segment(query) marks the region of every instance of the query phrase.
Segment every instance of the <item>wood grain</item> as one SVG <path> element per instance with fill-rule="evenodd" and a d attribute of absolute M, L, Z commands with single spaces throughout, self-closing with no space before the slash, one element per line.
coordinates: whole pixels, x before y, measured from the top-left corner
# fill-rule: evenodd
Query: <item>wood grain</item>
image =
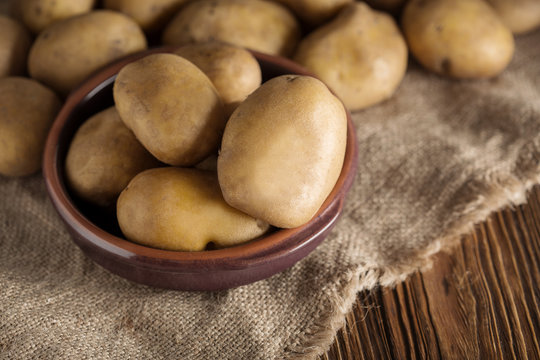
<path fill-rule="evenodd" d="M 540 186 L 536 186 L 529 195 L 527 204 L 513 209 L 504 210 L 494 214 L 484 223 L 477 226 L 472 234 L 465 236 L 459 246 L 449 252 L 436 255 L 433 267 L 429 270 L 415 274 L 394 289 L 377 289 L 359 294 L 353 309 L 348 315 L 346 327 L 337 334 L 333 345 L 320 360 L 349 359 L 501 359 L 540 359 Z"/>

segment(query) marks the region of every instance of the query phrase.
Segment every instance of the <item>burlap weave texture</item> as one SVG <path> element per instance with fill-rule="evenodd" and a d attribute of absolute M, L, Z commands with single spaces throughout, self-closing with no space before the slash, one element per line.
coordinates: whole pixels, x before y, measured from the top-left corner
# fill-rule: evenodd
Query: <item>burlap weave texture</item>
<path fill-rule="evenodd" d="M 0 359 L 311 359 L 326 349 L 354 300 L 357 291 L 400 281 L 413 271 L 427 265 L 431 254 L 452 244 L 476 222 L 483 220 L 491 211 L 510 204 L 524 201 L 526 190 L 539 181 L 540 168 L 540 31 L 518 38 L 516 55 L 509 69 L 496 79 L 481 81 L 455 81 L 428 74 L 412 62 L 405 79 L 396 95 L 385 103 L 354 114 L 359 146 L 359 163 L 357 176 L 338 225 L 318 249 L 292 268 L 263 281 L 235 289 L 217 292 L 183 292 L 158 289 L 131 283 L 104 270 L 85 257 L 73 243 L 50 204 L 40 174 L 24 179 L 0 178 Z"/>

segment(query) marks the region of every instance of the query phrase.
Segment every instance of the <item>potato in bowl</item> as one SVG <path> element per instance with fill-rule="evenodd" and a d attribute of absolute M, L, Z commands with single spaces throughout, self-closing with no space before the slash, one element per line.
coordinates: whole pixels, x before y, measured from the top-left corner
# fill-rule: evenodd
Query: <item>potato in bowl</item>
<path fill-rule="evenodd" d="M 167 288 L 189 290 L 214 290 L 234 287 L 256 281 L 270 276 L 289 267 L 315 249 L 323 240 L 334 225 L 342 210 L 345 195 L 354 178 L 356 163 L 356 150 L 355 131 L 348 113 L 345 157 L 341 171 L 334 187 L 316 214 L 306 223 L 299 227 L 288 229 L 273 228 L 266 234 L 241 245 L 208 251 L 192 252 L 161 250 L 128 241 L 119 230 L 117 222 L 103 216 L 103 210 L 97 209 L 79 201 L 66 186 L 63 169 L 69 143 L 75 131 L 85 119 L 113 104 L 112 87 L 116 74 L 124 65 L 149 54 L 145 52 L 131 56 L 104 69 L 88 80 L 68 98 L 49 135 L 44 156 L 44 174 L 49 195 L 53 204 L 72 235 L 75 243 L 92 259 L 114 273 L 136 282 Z M 309 74 L 305 69 L 286 59 L 262 54 L 254 53 L 262 69 L 263 81 L 284 74 Z M 170 53 L 177 48 L 152 49 L 150 53 L 163 52 Z"/>

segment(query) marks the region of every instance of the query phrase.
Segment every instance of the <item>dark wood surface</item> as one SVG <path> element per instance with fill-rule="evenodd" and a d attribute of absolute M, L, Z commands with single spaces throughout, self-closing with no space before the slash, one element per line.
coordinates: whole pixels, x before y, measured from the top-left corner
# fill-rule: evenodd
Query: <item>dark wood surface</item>
<path fill-rule="evenodd" d="M 407 280 L 393 289 L 377 289 L 367 292 L 359 293 L 352 311 L 348 314 L 345 328 L 338 333 L 334 343 L 321 360 L 348 359 L 505 359 L 540 359 L 540 186 L 536 186 L 529 195 L 527 204 L 495 213 L 484 223 L 478 225 L 472 233 L 464 236 L 460 245 L 449 252 L 436 255 L 433 267 L 426 271 L 414 274 Z"/>

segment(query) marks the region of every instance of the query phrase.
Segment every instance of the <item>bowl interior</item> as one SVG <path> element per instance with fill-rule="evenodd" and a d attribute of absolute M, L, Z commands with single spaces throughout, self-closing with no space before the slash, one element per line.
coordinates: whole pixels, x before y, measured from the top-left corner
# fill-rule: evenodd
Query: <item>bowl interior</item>
<path fill-rule="evenodd" d="M 159 48 L 140 54 L 135 54 L 109 66 L 96 74 L 69 96 L 52 129 L 47 142 L 44 159 L 44 173 L 48 190 L 54 205 L 72 233 L 76 234 L 97 246 L 104 247 L 120 256 L 127 258 L 139 257 L 156 258 L 167 261 L 182 261 L 187 262 L 205 260 L 213 260 L 232 257 L 246 259 L 260 253 L 279 252 L 281 248 L 299 246 L 309 237 L 324 228 L 325 224 L 313 225 L 321 222 L 324 214 L 330 208 L 338 206 L 340 212 L 344 194 L 351 185 L 356 164 L 356 145 L 354 131 L 349 113 L 346 157 L 340 178 L 319 212 L 310 222 L 298 228 L 292 229 L 276 229 L 260 238 L 234 247 L 194 253 L 155 249 L 133 243 L 124 239 L 116 220 L 116 212 L 114 207 L 104 209 L 85 202 L 73 195 L 66 185 L 64 172 L 66 155 L 72 138 L 81 124 L 93 115 L 113 105 L 112 87 L 118 71 L 126 64 L 152 52 L 170 52 L 175 49 Z M 311 75 L 303 68 L 288 60 L 253 52 L 262 69 L 263 82 L 273 77 L 285 74 L 298 74 Z M 287 245 L 281 240 L 288 239 Z"/>

